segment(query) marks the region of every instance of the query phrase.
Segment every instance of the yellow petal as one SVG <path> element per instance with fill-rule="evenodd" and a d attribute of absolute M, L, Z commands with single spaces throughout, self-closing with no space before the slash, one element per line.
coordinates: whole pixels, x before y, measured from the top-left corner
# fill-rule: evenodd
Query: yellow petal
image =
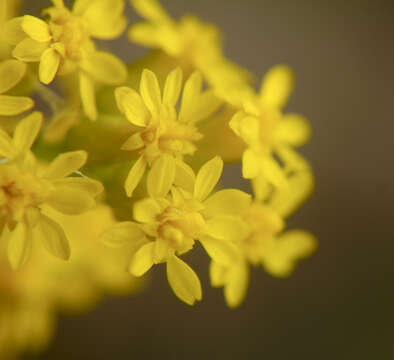
<path fill-rule="evenodd" d="M 12 53 L 13 56 L 18 59 L 25 62 L 35 62 L 40 61 L 41 56 L 44 51 L 48 48 L 48 43 L 44 43 L 38 42 L 30 38 L 26 38 L 17 44 Z"/>
<path fill-rule="evenodd" d="M 5 92 L 12 88 L 19 83 L 25 74 L 26 70 L 26 64 L 20 61 L 14 59 L 11 59 L 0 62 L 0 94 Z"/>
<path fill-rule="evenodd" d="M 287 188 L 288 186 L 288 182 L 286 178 L 285 174 L 283 170 L 277 162 L 270 156 L 265 156 L 261 161 L 261 166 L 262 172 L 266 179 L 275 186 L 279 188 Z"/>
<path fill-rule="evenodd" d="M 194 191 L 194 196 L 197 200 L 202 201 L 208 196 L 216 185 L 222 173 L 223 167 L 223 160 L 217 156 L 212 159 L 204 164 L 200 169 L 197 175 Z"/>
<path fill-rule="evenodd" d="M 230 266 L 240 260 L 240 249 L 233 243 L 229 241 L 215 238 L 208 236 L 204 235 L 200 237 L 199 236 L 199 240 L 211 258 L 214 261 L 225 266 Z"/>
<path fill-rule="evenodd" d="M 164 154 L 157 159 L 153 164 L 152 168 L 149 172 L 147 179 L 147 189 L 149 196 L 156 198 L 165 197 L 168 193 L 175 179 L 176 167 L 174 158 L 170 155 Z"/>
<path fill-rule="evenodd" d="M 118 247 L 122 247 L 128 244 L 142 243 L 145 239 L 145 234 L 137 224 L 129 221 L 120 222 L 112 226 L 103 232 L 100 237 L 101 241 L 108 246 L 117 248 Z"/>
<path fill-rule="evenodd" d="M 140 95 L 133 89 L 126 87 L 120 87 L 115 89 L 115 98 L 119 109 L 121 113 L 125 114 L 127 119 L 133 124 L 137 126 L 145 127 L 147 125 L 149 118 L 149 113 Z"/>
<path fill-rule="evenodd" d="M 32 236 L 31 231 L 26 225 L 22 223 L 18 223 L 16 227 L 10 232 L 6 236 L 8 239 L 8 249 L 7 253 L 11 266 L 14 270 L 18 270 L 21 266 L 25 264 L 28 259 L 30 258 L 32 245 Z"/>
<path fill-rule="evenodd" d="M 100 1 L 91 1 L 90 4 L 83 13 L 83 18 L 88 24 L 91 36 L 103 39 L 111 39 L 120 36 L 124 30 L 127 23 L 125 18 L 122 14 L 124 10 L 125 0 L 102 0 Z"/>
<path fill-rule="evenodd" d="M 251 196 L 245 192 L 235 189 L 225 189 L 215 193 L 207 199 L 204 203 L 204 208 L 203 212 L 206 217 L 212 217 L 220 215 L 237 215 L 241 213 L 247 209 L 251 203 Z"/>
<path fill-rule="evenodd" d="M 239 111 L 234 114 L 229 122 L 229 127 L 233 130 L 236 135 L 241 136 L 240 128 L 241 122 L 246 115 L 245 114 L 243 111 Z"/>
<path fill-rule="evenodd" d="M 202 85 L 202 77 L 201 73 L 196 71 L 197 72 L 192 73 L 188 79 L 185 83 L 184 89 L 183 91 L 180 109 L 179 116 L 179 121 L 184 123 L 193 122 L 196 114 L 196 110 L 199 99 L 201 93 Z"/>
<path fill-rule="evenodd" d="M 141 137 L 141 135 L 140 133 L 136 133 L 131 136 L 122 144 L 121 149 L 121 150 L 130 151 L 136 150 L 141 148 L 144 146 L 144 142 Z"/>
<path fill-rule="evenodd" d="M 283 116 L 276 129 L 275 130 L 275 136 L 278 141 L 289 144 L 295 146 L 300 146 L 304 144 L 309 140 L 311 133 L 311 129 L 309 124 L 306 118 L 300 115 L 294 114 L 288 114 Z"/>
<path fill-rule="evenodd" d="M 121 60 L 115 56 L 107 52 L 99 51 L 93 51 L 83 58 L 80 63 L 80 67 L 96 80 L 105 84 L 112 85 L 118 85 L 126 81 L 127 77 L 127 70 L 125 66 Z"/>
<path fill-rule="evenodd" d="M 139 15 L 151 21 L 156 22 L 161 22 L 170 21 L 170 19 L 158 0 L 131 0 L 131 4 L 135 9 Z"/>
<path fill-rule="evenodd" d="M 255 199 L 261 202 L 265 201 L 271 194 L 272 192 L 272 186 L 271 184 L 261 172 L 259 175 L 251 180 L 251 184 L 252 186 Z"/>
<path fill-rule="evenodd" d="M 63 260 L 68 260 L 71 253 L 69 243 L 66 236 L 64 231 L 60 225 L 51 219 L 46 216 L 41 214 L 40 218 L 34 230 L 42 242 L 45 248 L 54 256 Z"/>
<path fill-rule="evenodd" d="M 227 282 L 224 291 L 226 302 L 229 307 L 234 308 L 240 305 L 244 299 L 247 291 L 249 279 L 249 268 L 247 264 L 242 264 L 242 265 L 231 267 L 227 275 Z"/>
<path fill-rule="evenodd" d="M 174 181 L 174 185 L 176 185 L 192 193 L 195 185 L 195 176 L 194 172 L 191 167 L 181 160 L 179 159 L 175 159 L 176 168 L 176 172 Z"/>
<path fill-rule="evenodd" d="M 60 154 L 53 160 L 47 168 L 43 171 L 42 176 L 48 179 L 58 179 L 63 178 L 69 175 L 78 170 L 86 163 L 87 159 L 87 155 L 86 151 L 80 150 Z"/>
<path fill-rule="evenodd" d="M 0 155 L 1 157 L 12 158 L 16 155 L 16 150 L 13 144 L 12 139 L 1 127 L 0 130 Z"/>
<path fill-rule="evenodd" d="M 208 90 L 201 94 L 197 103 L 197 108 L 193 118 L 193 123 L 196 123 L 206 119 L 215 114 L 223 103 L 223 101 L 216 96 L 213 90 Z"/>
<path fill-rule="evenodd" d="M 30 109 L 34 106 L 33 100 L 27 97 L 0 95 L 0 115 L 8 116 L 17 115 Z"/>
<path fill-rule="evenodd" d="M 39 78 L 42 83 L 47 84 L 52 82 L 58 70 L 60 64 L 61 56 L 56 50 L 52 48 L 47 48 L 43 53 L 40 59 L 39 70 Z"/>
<path fill-rule="evenodd" d="M 29 150 L 34 142 L 40 131 L 43 119 L 42 113 L 35 111 L 21 120 L 15 129 L 13 137 L 13 143 L 15 147 L 19 153 L 24 153 Z"/>
<path fill-rule="evenodd" d="M 88 117 L 92 120 L 96 120 L 98 115 L 97 112 L 95 96 L 95 89 L 93 80 L 86 74 L 81 71 L 79 77 L 79 81 L 81 100 L 83 105 L 84 111 Z"/>
<path fill-rule="evenodd" d="M 173 254 L 174 250 L 169 246 L 168 241 L 161 238 L 157 238 L 154 243 L 153 256 L 154 263 L 157 264 L 161 263 L 166 262 L 168 258 L 170 258 Z"/>
<path fill-rule="evenodd" d="M 220 287 L 225 285 L 227 271 L 226 267 L 214 261 L 211 261 L 209 269 L 210 280 L 213 287 Z"/>
<path fill-rule="evenodd" d="M 153 259 L 153 254 L 154 242 L 150 242 L 144 245 L 136 252 L 131 261 L 129 267 L 129 271 L 133 276 L 139 277 L 145 274 L 152 266 L 154 264 Z"/>
<path fill-rule="evenodd" d="M 88 193 L 92 196 L 95 197 L 103 192 L 104 188 L 102 184 L 98 181 L 89 178 L 83 177 L 66 177 L 68 178 L 63 178 L 53 181 L 54 186 L 66 186 L 81 190 Z"/>
<path fill-rule="evenodd" d="M 172 256 L 167 262 L 167 278 L 170 285 L 173 291 L 178 298 L 186 303 L 190 305 L 194 304 L 196 300 L 201 300 L 202 296 L 202 291 L 200 281 L 195 272 L 184 262 L 176 256 Z"/>
<path fill-rule="evenodd" d="M 264 255 L 263 260 L 264 266 L 268 272 L 275 276 L 282 277 L 289 276 L 295 266 L 297 261 L 309 256 L 315 251 L 317 244 L 315 237 L 311 234 L 302 230 L 293 230 L 285 233 L 276 239 L 276 240 Z"/>
<path fill-rule="evenodd" d="M 40 42 L 47 42 L 51 40 L 51 36 L 48 24 L 44 21 L 36 17 L 28 15 L 24 15 L 22 22 L 22 28 L 27 35 L 34 40 Z"/>
<path fill-rule="evenodd" d="M 166 79 L 166 80 L 163 93 L 163 103 L 171 106 L 175 106 L 179 98 L 180 93 L 182 85 L 182 75 L 183 77 L 182 71 L 180 67 L 177 67 L 176 69 L 170 72 Z"/>
<path fill-rule="evenodd" d="M 292 70 L 288 66 L 284 65 L 279 65 L 270 69 L 264 77 L 261 88 L 260 93 L 260 100 L 262 104 L 269 106 L 282 108 L 287 102 L 290 95 L 293 90 L 295 81 L 294 76 Z"/>
<path fill-rule="evenodd" d="M 161 213 L 161 208 L 158 202 L 154 199 L 150 198 L 148 198 L 135 202 L 133 210 L 134 219 L 142 223 L 152 223 L 157 221 L 157 215 Z"/>
<path fill-rule="evenodd" d="M 69 215 L 75 215 L 83 213 L 89 210 L 95 206 L 95 202 L 93 197 L 87 192 L 79 189 L 68 186 L 57 186 L 48 196 L 46 200 L 46 204 L 47 204 L 56 210 L 62 213 Z"/>
<path fill-rule="evenodd" d="M 262 159 L 253 150 L 249 149 L 248 149 L 244 151 L 242 161 L 242 176 L 247 179 L 252 179 L 254 178 L 260 173 L 262 164 Z"/>
<path fill-rule="evenodd" d="M 20 42 L 25 39 L 27 35 L 26 34 L 23 30 L 22 28 L 23 16 L 19 16 L 21 17 L 16 17 L 11 19 L 5 23 L 2 30 L 3 32 L 3 39 L 8 43 L 12 45 L 16 45 Z"/>
<path fill-rule="evenodd" d="M 223 240 L 237 242 L 242 241 L 248 236 L 250 231 L 248 226 L 241 218 L 233 216 L 225 216 L 219 213 L 215 218 L 209 219 L 206 223 L 206 228 L 204 229 L 204 233 L 212 237 Z"/>
<path fill-rule="evenodd" d="M 147 164 L 143 157 L 140 157 L 135 163 L 131 169 L 125 182 L 125 187 L 126 193 L 128 197 L 131 197 L 135 189 L 144 175 Z"/>
<path fill-rule="evenodd" d="M 140 93 L 143 99 L 146 106 L 152 114 L 159 114 L 161 106 L 161 93 L 158 81 L 156 75 L 151 71 L 145 68 L 142 73 L 140 84 Z"/>

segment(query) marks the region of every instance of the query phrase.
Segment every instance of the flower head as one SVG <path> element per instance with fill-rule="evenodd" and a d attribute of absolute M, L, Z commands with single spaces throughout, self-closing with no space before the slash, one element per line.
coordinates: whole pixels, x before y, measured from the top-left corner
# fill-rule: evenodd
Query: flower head
<path fill-rule="evenodd" d="M 95 106 L 94 89 L 95 82 L 111 85 L 117 85 L 125 81 L 127 74 L 126 68 L 118 58 L 107 52 L 97 51 L 91 37 L 103 39 L 109 39 L 119 36 L 126 26 L 126 22 L 123 16 L 124 0 L 94 0 L 89 2 L 81 0 L 76 0 L 71 11 L 65 7 L 62 0 L 53 0 L 53 6 L 43 12 L 49 16 L 48 22 L 33 16 L 27 15 L 10 20 L 5 26 L 8 41 L 15 46 L 12 55 L 19 60 L 26 62 L 39 62 L 39 78 L 42 83 L 49 84 L 56 75 L 63 75 L 79 71 L 80 92 L 82 101 L 86 114 L 92 119 L 97 119 L 97 111 Z"/>
<path fill-rule="evenodd" d="M 8 242 L 8 256 L 13 268 L 17 269 L 25 263 L 30 256 L 32 243 L 37 238 L 44 242 L 46 249 L 55 256 L 67 260 L 70 255 L 69 244 L 62 228 L 46 214 L 46 207 L 50 207 L 60 212 L 72 215 L 82 213 L 92 208 L 95 204 L 94 197 L 102 191 L 102 185 L 96 181 L 85 178 L 68 176 L 82 167 L 87 159 L 87 155 L 83 150 L 60 154 L 47 167 L 39 164 L 30 150 L 42 124 L 42 113 L 34 112 L 19 123 L 15 129 L 13 139 L 0 128 L 0 156 L 5 158 L 0 165 L 0 228 L 2 232 L 0 240 Z"/>
<path fill-rule="evenodd" d="M 245 178 L 254 179 L 261 177 L 278 187 L 283 187 L 287 186 L 285 173 L 274 157 L 276 154 L 284 163 L 285 167 L 297 167 L 297 163 L 288 161 L 297 157 L 292 154 L 292 147 L 303 145 L 310 137 L 310 128 L 308 122 L 303 116 L 295 114 L 282 114 L 282 110 L 293 88 L 293 74 L 289 68 L 283 65 L 272 68 L 264 78 L 259 95 L 247 96 L 244 102 L 243 110 L 236 113 L 231 120 L 229 125 L 234 132 L 243 139 L 247 146 L 243 154 L 242 165 L 242 173 Z"/>
<path fill-rule="evenodd" d="M 241 86 L 249 77 L 248 72 L 242 69 L 237 65 L 229 60 L 223 55 L 222 46 L 221 35 L 216 26 L 204 23 L 196 17 L 192 16 L 184 16 L 177 22 L 170 17 L 157 0 L 131 0 L 132 4 L 138 13 L 148 21 L 137 23 L 130 28 L 129 33 L 129 38 L 133 41 L 143 45 L 155 48 L 159 48 L 169 55 L 178 59 L 182 67 L 188 71 L 199 70 L 213 87 L 218 95 L 225 95 L 226 90 L 229 91 L 229 88 Z"/>
<path fill-rule="evenodd" d="M 137 126 L 139 130 L 127 139 L 121 149 L 138 151 L 140 157 L 131 169 L 125 184 L 127 195 L 131 196 L 143 175 L 147 166 L 151 166 L 164 155 L 168 155 L 169 174 L 173 173 L 172 169 L 176 168 L 175 159 L 182 160 L 184 155 L 192 155 L 196 150 L 194 143 L 200 139 L 201 135 L 198 131 L 196 125 L 217 110 L 220 103 L 211 90 L 202 91 L 202 79 L 201 74 L 197 72 L 193 73 L 185 83 L 185 84 L 178 114 L 176 108 L 182 88 L 182 71 L 178 67 L 167 76 L 162 95 L 156 75 L 146 68 L 142 73 L 140 85 L 140 94 L 131 88 L 121 87 L 114 90 L 117 103 L 120 110 L 133 125 Z"/>
<path fill-rule="evenodd" d="M 11 59 L 0 62 L 0 115 L 17 115 L 32 108 L 34 104 L 32 99 L 26 97 L 18 96 L 2 95 L 17 85 L 21 81 L 25 74 L 26 70 L 26 64 L 20 61 L 14 59 Z"/>
<path fill-rule="evenodd" d="M 132 242 L 137 244 L 138 251 L 134 255 L 131 261 L 129 269 L 134 276 L 141 276 L 151 268 L 153 264 L 166 263 L 168 280 L 174 292 L 180 299 L 189 304 L 201 299 L 201 286 L 197 276 L 192 269 L 181 260 L 179 256 L 191 250 L 197 240 L 201 243 L 211 258 L 217 262 L 228 266 L 238 260 L 238 250 L 234 243 L 238 238 L 244 238 L 248 231 L 245 223 L 238 215 L 250 205 L 250 196 L 242 191 L 231 189 L 227 189 L 211 194 L 221 175 L 223 164 L 221 159 L 217 157 L 203 164 L 196 177 L 190 168 L 172 183 L 167 180 L 164 167 L 154 175 L 150 173 L 147 180 L 149 197 L 138 202 L 134 206 L 134 219 L 138 222 L 122 222 L 104 232 L 102 238 L 108 245 L 117 246 Z"/>

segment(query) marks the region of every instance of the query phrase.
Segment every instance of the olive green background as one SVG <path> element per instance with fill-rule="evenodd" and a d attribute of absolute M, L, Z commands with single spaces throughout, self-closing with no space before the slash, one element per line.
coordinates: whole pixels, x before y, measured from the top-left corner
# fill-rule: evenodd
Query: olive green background
<path fill-rule="evenodd" d="M 218 25 L 224 33 L 226 53 L 233 59 L 257 74 L 258 78 L 273 65 L 283 62 L 291 65 L 297 76 L 297 85 L 287 109 L 307 115 L 313 128 L 313 140 L 301 150 L 313 165 L 316 177 L 315 195 L 289 220 L 289 227 L 309 229 L 319 239 L 319 248 L 313 256 L 299 265 L 292 277 L 284 280 L 270 277 L 261 269 L 253 270 L 247 300 L 238 310 L 230 310 L 225 306 L 222 291 L 210 288 L 208 280 L 208 260 L 201 249 L 186 258 L 202 277 L 204 301 L 190 308 L 175 298 L 166 282 L 164 266 L 157 266 L 152 272 L 151 286 L 144 292 L 134 297 L 105 300 L 95 311 L 82 316 L 61 318 L 56 338 L 46 353 L 33 359 L 99 359 L 264 359 L 277 360 L 300 359 L 338 359 L 377 360 L 394 359 L 394 209 L 393 113 L 394 91 L 394 1 L 334 0 L 329 1 L 307 0 L 200 0 L 196 1 L 162 0 L 165 7 L 175 16 L 192 13 Z M 127 62 L 144 53 L 144 49 L 129 44 L 124 39 L 111 45 Z M 241 185 L 239 167 L 233 166 L 226 169 L 225 185 Z M 28 0 L 28 6 L 41 7 L 41 1 Z M 129 9 L 131 21 L 136 21 L 136 15 Z"/>

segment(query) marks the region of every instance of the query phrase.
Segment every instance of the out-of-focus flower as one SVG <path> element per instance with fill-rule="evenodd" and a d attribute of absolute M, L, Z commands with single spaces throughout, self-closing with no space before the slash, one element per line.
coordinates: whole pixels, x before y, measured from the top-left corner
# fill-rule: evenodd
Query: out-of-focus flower
<path fill-rule="evenodd" d="M 196 128 L 196 124 L 216 111 L 220 103 L 211 90 L 202 91 L 202 78 L 200 73 L 196 72 L 191 75 L 185 83 L 179 113 L 176 110 L 182 87 L 182 70 L 178 67 L 167 76 L 162 96 L 156 75 L 149 70 L 145 69 L 142 74 L 140 85 L 140 94 L 131 88 L 121 87 L 115 90 L 116 101 L 120 110 L 131 124 L 141 129 L 129 137 L 122 147 L 123 150 L 138 151 L 140 155 L 138 159 L 131 169 L 125 183 L 127 195 L 131 196 L 145 172 L 147 165 L 152 166 L 165 154 L 169 155 L 167 163 L 169 177 L 178 167 L 182 167 L 182 160 L 184 155 L 192 155 L 196 149 L 194 143 L 200 139 L 201 135 Z"/>
<path fill-rule="evenodd" d="M 34 104 L 33 100 L 28 97 L 5 95 L 3 94 L 14 87 L 21 81 L 24 76 L 26 72 L 26 64 L 20 61 L 14 59 L 5 60 L 0 63 L 0 115 L 4 115 L 8 116 L 13 115 L 17 115 L 32 108 Z"/>
<path fill-rule="evenodd" d="M 65 7 L 62 0 L 52 0 L 53 6 L 43 12 L 49 16 L 50 21 L 46 22 L 36 17 L 28 15 L 11 19 L 5 25 L 4 29 L 7 41 L 15 47 L 11 55 L 24 62 L 39 62 L 39 78 L 42 83 L 49 84 L 58 75 L 64 75 L 78 71 L 79 77 L 80 96 L 87 116 L 94 120 L 98 117 L 95 101 L 95 82 L 111 85 L 119 85 L 127 79 L 127 70 L 123 63 L 115 56 L 110 53 L 96 50 L 95 45 L 91 38 L 110 39 L 117 37 L 122 33 L 126 25 L 126 21 L 123 15 L 124 0 L 96 0 L 90 1 L 76 0 L 71 11 Z"/>
<path fill-rule="evenodd" d="M 243 87 L 250 77 L 249 73 L 225 57 L 222 50 L 221 34 L 215 25 L 204 23 L 194 16 L 184 16 L 177 22 L 170 17 L 160 4 L 158 0 L 131 0 L 131 3 L 138 13 L 148 21 L 135 24 L 129 29 L 129 36 L 130 40 L 142 45 L 160 49 L 169 55 L 178 59 L 182 68 L 189 72 L 195 70 L 199 70 L 215 90 L 217 95 L 224 96 L 234 87 L 238 88 Z"/>
<path fill-rule="evenodd" d="M 20 121 L 15 129 L 13 139 L 4 130 L 0 129 L 0 156 L 5 158 L 0 164 L 0 229 L 2 233 L 0 240 L 8 242 L 8 256 L 11 264 L 14 269 L 21 267 L 30 257 L 33 241 L 42 241 L 49 252 L 62 259 L 67 260 L 70 255 L 70 247 L 63 230 L 59 224 L 45 214 L 45 208 L 49 206 L 65 214 L 80 214 L 92 208 L 95 204 L 94 197 L 104 190 L 99 182 L 83 177 L 70 177 L 70 175 L 81 168 L 87 160 L 87 154 L 83 151 L 76 151 L 60 154 L 48 166 L 43 166 L 37 162 L 30 149 L 38 134 L 42 123 L 42 116 L 40 112 L 35 112 Z"/>
<path fill-rule="evenodd" d="M 113 246 L 121 246 L 128 243 L 135 243 L 139 249 L 132 258 L 129 269 L 133 275 L 140 276 L 147 272 L 153 264 L 166 263 L 168 281 L 175 294 L 183 301 L 192 306 L 196 300 L 201 300 L 201 286 L 197 276 L 191 268 L 178 257 L 192 249 L 196 240 L 200 242 L 206 250 L 210 257 L 220 264 L 227 266 L 238 261 L 239 254 L 234 242 L 245 237 L 248 231 L 246 223 L 238 216 L 250 205 L 250 195 L 235 189 L 222 190 L 210 195 L 221 175 L 223 164 L 221 159 L 217 157 L 209 161 L 201 167 L 196 177 L 191 169 L 184 176 L 174 180 L 166 170 L 166 156 L 156 162 L 147 180 L 149 198 L 137 202 L 134 206 L 134 219 L 139 223 L 131 222 L 121 222 L 105 231 L 102 236 L 102 240 L 107 244 Z M 178 185 L 173 186 L 173 181 Z"/>
<path fill-rule="evenodd" d="M 284 167 L 299 167 L 298 162 L 291 162 L 298 159 L 297 154 L 293 155 L 292 147 L 300 146 L 307 142 L 310 136 L 310 127 L 307 121 L 303 116 L 295 114 L 282 114 L 282 110 L 294 86 L 293 72 L 286 66 L 282 65 L 272 68 L 264 77 L 259 95 L 248 96 L 244 99 L 243 110 L 236 113 L 231 120 L 229 125 L 234 132 L 243 139 L 247 146 L 243 154 L 242 165 L 242 176 L 249 179 L 255 179 L 263 181 L 267 180 L 272 184 L 278 187 L 288 186 L 284 170 L 275 159 L 276 154 L 284 164 Z"/>

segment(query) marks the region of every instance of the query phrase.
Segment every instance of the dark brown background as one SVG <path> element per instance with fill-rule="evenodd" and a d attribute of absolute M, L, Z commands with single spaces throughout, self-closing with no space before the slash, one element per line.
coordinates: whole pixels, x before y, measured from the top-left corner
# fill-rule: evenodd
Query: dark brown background
<path fill-rule="evenodd" d="M 394 81 L 394 1 L 382 0 L 319 0 L 216 0 L 187 1 L 183 0 L 162 0 L 164 4 L 175 17 L 188 11 L 217 24 L 225 35 L 227 55 L 260 76 L 272 65 L 285 62 L 293 67 L 297 76 L 297 86 L 288 108 L 306 115 L 314 128 L 313 140 L 302 151 L 312 162 L 316 176 L 316 190 L 314 196 L 289 221 L 290 226 L 308 229 L 318 236 L 319 248 L 315 255 L 300 264 L 293 276 L 286 280 L 271 278 L 260 269 L 253 271 L 248 297 L 242 307 L 234 311 L 226 308 L 221 291 L 209 288 L 207 272 L 208 261 L 204 255 L 191 256 L 190 262 L 201 274 L 204 291 L 204 301 L 193 308 L 185 306 L 174 297 L 167 284 L 163 267 L 154 268 L 152 283 L 149 289 L 136 297 L 106 300 L 96 311 L 83 316 L 61 318 L 57 337 L 46 353 L 35 359 L 189 359 L 241 359 L 252 358 L 276 360 L 299 359 L 394 359 L 394 248 L 393 211 L 394 189 L 393 147 L 394 119 L 393 115 Z M 118 42 L 125 60 L 131 60 L 145 51 L 124 41 Z M 239 168 L 226 169 L 226 183 L 236 185 Z M 137 17 L 130 11 L 133 21 Z"/>

